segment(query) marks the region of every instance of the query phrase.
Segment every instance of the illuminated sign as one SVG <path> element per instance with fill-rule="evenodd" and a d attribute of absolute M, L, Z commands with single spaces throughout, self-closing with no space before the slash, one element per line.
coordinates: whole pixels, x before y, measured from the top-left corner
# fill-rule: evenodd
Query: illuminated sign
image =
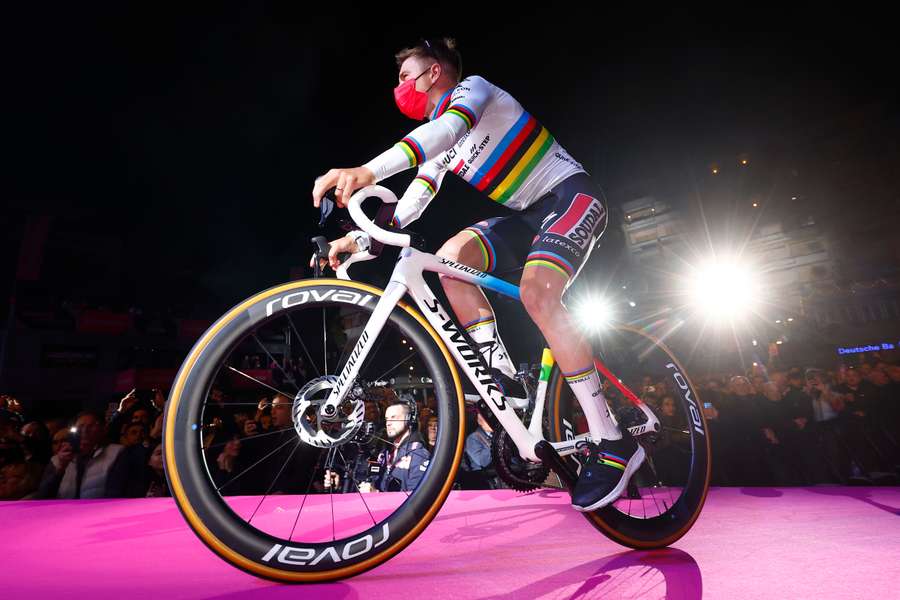
<path fill-rule="evenodd" d="M 856 354 L 868 352 L 872 352 L 886 350 L 892 350 L 896 349 L 897 345 L 889 342 L 883 342 L 885 343 L 851 347 L 838 347 L 837 351 L 839 355 Z"/>

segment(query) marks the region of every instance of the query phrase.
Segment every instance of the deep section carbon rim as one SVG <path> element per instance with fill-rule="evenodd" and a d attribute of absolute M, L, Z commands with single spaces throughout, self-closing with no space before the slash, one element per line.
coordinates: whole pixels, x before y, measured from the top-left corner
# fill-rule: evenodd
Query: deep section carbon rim
<path fill-rule="evenodd" d="M 627 490 L 620 498 L 608 506 L 586 515 L 601 531 L 619 543 L 638 548 L 663 547 L 682 536 L 698 516 L 708 489 L 710 468 L 709 431 L 703 418 L 701 401 L 683 368 L 664 345 L 647 332 L 625 325 L 612 325 L 600 331 L 593 343 L 595 354 L 613 374 L 648 404 L 660 420 L 661 432 L 636 436 L 648 457 L 632 478 Z M 587 426 L 576 400 L 556 367 L 548 388 L 550 436 L 554 442 L 587 432 Z M 633 407 L 614 386 L 601 375 L 607 400 L 622 428 L 643 422 L 641 411 Z M 579 466 L 572 457 L 573 468 Z"/>
<path fill-rule="evenodd" d="M 443 346 L 428 325 L 400 307 L 395 309 L 360 371 L 354 387 L 334 419 L 318 421 L 317 410 L 344 364 L 352 359 L 360 335 L 381 290 L 354 283 L 320 280 L 288 284 L 262 293 L 233 309 L 202 336 L 179 373 L 166 418 L 167 473 L 179 507 L 202 540 L 230 563 L 260 576 L 287 581 L 313 581 L 346 577 L 381 563 L 415 538 L 445 499 L 461 453 L 459 380 Z M 395 448 L 397 426 L 384 422 L 384 407 L 406 393 L 409 384 L 418 384 L 420 423 L 431 413 L 437 421 L 437 435 L 432 448 L 423 437 Z M 387 470 L 396 476 L 379 478 Z"/>

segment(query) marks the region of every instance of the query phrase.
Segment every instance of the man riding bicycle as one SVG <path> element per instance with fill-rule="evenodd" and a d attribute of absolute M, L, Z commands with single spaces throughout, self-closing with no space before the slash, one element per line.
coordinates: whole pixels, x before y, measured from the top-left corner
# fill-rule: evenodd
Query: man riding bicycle
<path fill-rule="evenodd" d="M 591 444 L 571 500 L 576 510 L 591 511 L 617 500 L 644 459 L 644 450 L 628 435 L 623 436 L 610 413 L 592 357 L 591 349 L 562 303 L 562 295 L 580 270 L 607 224 L 607 208 L 604 196 L 581 165 L 558 144 L 551 134 L 510 95 L 477 75 L 461 80 L 461 58 L 452 39 L 425 40 L 396 54 L 400 84 L 394 89 L 395 102 L 403 114 L 415 120 L 428 120 L 391 148 L 359 168 L 332 169 L 315 181 L 313 202 L 317 208 L 326 192 L 335 187 L 338 206 L 344 207 L 355 191 L 415 166 L 419 173 L 397 204 L 393 225 L 403 228 L 419 217 L 438 191 L 448 170 L 517 214 L 485 220 L 464 229 L 444 243 L 437 255 L 486 272 L 504 271 L 524 265 L 519 286 L 522 303 L 548 343 L 586 417 L 595 444 Z M 493 309 L 479 287 L 442 275 L 441 282 L 458 319 L 481 350 L 505 394 L 519 387 L 512 362 L 497 331 Z M 370 244 L 366 233 L 356 230 L 330 243 L 329 265 L 339 267 L 338 253 L 366 251 Z"/>

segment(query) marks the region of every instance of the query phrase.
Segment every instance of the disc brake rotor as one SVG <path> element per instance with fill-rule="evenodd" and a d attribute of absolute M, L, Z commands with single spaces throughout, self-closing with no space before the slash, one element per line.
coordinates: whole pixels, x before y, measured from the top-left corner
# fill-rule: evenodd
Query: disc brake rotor
<path fill-rule="evenodd" d="M 357 385 L 348 392 L 343 402 L 339 405 L 335 418 L 327 420 L 320 418 L 319 409 L 327 400 L 337 380 L 336 376 L 328 375 L 311 380 L 300 390 L 294 400 L 292 410 L 293 423 L 297 434 L 304 443 L 319 448 L 329 448 L 341 445 L 352 439 L 363 424 L 365 411 L 362 391 Z"/>

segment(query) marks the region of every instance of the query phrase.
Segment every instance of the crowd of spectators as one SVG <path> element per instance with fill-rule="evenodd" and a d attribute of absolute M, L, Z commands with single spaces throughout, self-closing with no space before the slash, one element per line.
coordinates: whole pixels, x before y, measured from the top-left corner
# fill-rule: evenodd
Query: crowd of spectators
<path fill-rule="evenodd" d="M 758 364 L 746 373 L 722 373 L 706 377 L 697 382 L 712 442 L 713 485 L 774 486 L 832 484 L 897 484 L 900 453 L 900 365 L 875 360 L 850 367 L 840 365 L 832 369 L 794 367 L 787 370 L 770 370 Z M 640 389 L 644 400 L 657 409 L 663 423 L 676 428 L 685 426 L 683 414 L 676 413 L 675 391 L 670 381 L 653 382 L 646 377 Z"/>
<path fill-rule="evenodd" d="M 0 399 L 0 499 L 140 497 L 169 495 L 164 474 L 161 444 L 165 395 L 158 389 L 151 395 L 141 400 L 133 390 L 108 410 L 106 415 L 90 410 L 80 412 L 72 420 L 53 418 L 42 421 L 26 419 L 22 405 L 14 398 L 5 396 Z"/>
<path fill-rule="evenodd" d="M 897 484 L 900 453 L 900 365 L 875 360 L 850 367 L 768 370 L 758 365 L 746 373 L 720 373 L 697 381 L 713 447 L 713 485 L 768 486 L 832 484 Z M 204 415 L 203 446 L 210 473 L 224 495 L 288 493 L 410 490 L 416 487 L 438 436 L 434 399 L 427 390 L 373 389 L 365 396 L 366 425 L 352 442 L 325 462 L 328 454 L 296 441 L 291 399 L 282 395 L 249 398 L 239 392 L 213 387 Z M 27 420 L 21 405 L 13 397 L 0 398 L 0 499 L 135 497 L 168 495 L 162 449 L 164 391 L 154 390 L 148 394 L 129 393 L 104 414 L 84 410 L 73 419 Z M 464 457 L 455 487 L 469 489 L 504 487 L 491 461 L 492 426 L 478 414 L 467 412 Z M 686 421 L 671 382 L 648 377 L 632 384 L 658 415 L 666 432 L 686 429 Z M 300 377 L 302 364 L 291 366 L 288 375 Z M 657 444 L 661 450 L 674 441 L 665 436 Z M 665 451 L 659 451 L 659 468 L 665 470 Z M 623 408 L 611 392 L 613 410 Z M 586 428 L 576 411 L 577 430 Z"/>

